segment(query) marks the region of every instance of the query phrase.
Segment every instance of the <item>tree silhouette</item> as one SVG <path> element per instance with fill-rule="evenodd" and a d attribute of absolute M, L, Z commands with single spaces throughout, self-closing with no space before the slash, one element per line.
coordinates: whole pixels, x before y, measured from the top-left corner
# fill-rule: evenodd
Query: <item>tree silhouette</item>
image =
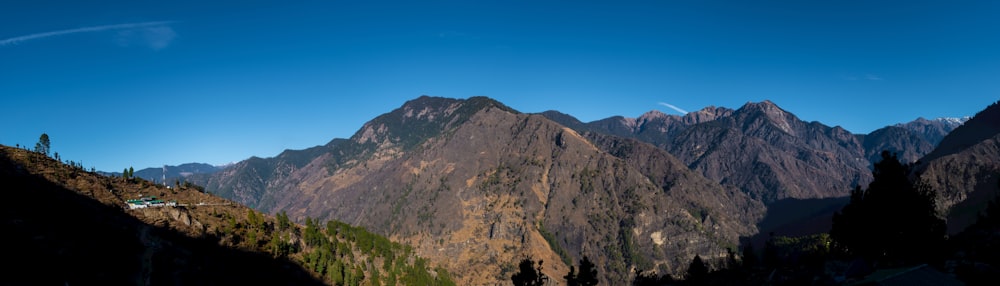
<path fill-rule="evenodd" d="M 49 136 L 45 133 L 42 133 L 38 141 L 35 146 L 35 152 L 37 152 L 45 155 L 49 155 L 50 147 L 50 140 Z"/>
<path fill-rule="evenodd" d="M 521 260 L 518 266 L 519 271 L 511 276 L 511 280 L 515 286 L 537 286 L 544 285 L 548 278 L 541 272 L 543 261 L 539 261 L 536 268 L 534 261 L 529 257 Z"/>
<path fill-rule="evenodd" d="M 577 281 L 577 277 L 575 273 L 575 267 L 571 265 L 568 274 L 563 277 L 567 282 L 566 286 L 578 286 L 579 284 Z"/>
<path fill-rule="evenodd" d="M 579 263 L 580 266 L 579 273 L 575 273 L 575 267 L 571 266 L 570 271 L 567 275 L 563 277 L 567 282 L 567 286 L 590 286 L 597 285 L 599 281 L 597 277 L 597 271 L 595 265 L 590 261 L 588 257 L 584 256 Z"/>
<path fill-rule="evenodd" d="M 577 275 L 577 279 L 578 285 L 585 286 L 592 286 L 598 284 L 597 271 L 595 266 L 593 262 L 592 263 L 586 255 L 580 261 L 580 265 L 579 272 Z"/>
<path fill-rule="evenodd" d="M 696 255 L 690 264 L 687 273 L 687 281 L 700 281 L 704 279 L 708 274 L 708 268 L 700 257 L 700 255 Z"/>
<path fill-rule="evenodd" d="M 883 150 L 882 160 L 874 165 L 873 174 L 874 180 L 864 192 L 858 186 L 852 193 L 850 203 L 833 217 L 833 226 L 830 232 L 836 248 L 845 253 L 894 264 L 907 264 L 933 261 L 937 256 L 936 250 L 941 249 L 945 236 L 945 223 L 937 213 L 935 199 L 936 193 L 924 185 L 914 185 L 909 180 L 910 167 L 900 163 L 895 155 Z"/>

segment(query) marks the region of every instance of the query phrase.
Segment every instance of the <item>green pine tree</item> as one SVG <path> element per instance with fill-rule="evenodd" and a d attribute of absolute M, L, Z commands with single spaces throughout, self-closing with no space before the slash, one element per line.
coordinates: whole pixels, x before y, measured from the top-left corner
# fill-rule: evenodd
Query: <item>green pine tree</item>
<path fill-rule="evenodd" d="M 37 152 L 45 155 L 49 155 L 50 147 L 50 140 L 49 135 L 45 134 L 47 133 L 42 133 L 35 147 L 35 152 Z"/>

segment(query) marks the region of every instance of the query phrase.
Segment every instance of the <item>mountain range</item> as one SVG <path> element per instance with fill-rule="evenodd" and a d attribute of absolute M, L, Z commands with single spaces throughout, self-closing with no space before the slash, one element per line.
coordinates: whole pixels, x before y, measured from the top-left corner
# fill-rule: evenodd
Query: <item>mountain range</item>
<path fill-rule="evenodd" d="M 680 116 L 651 111 L 637 118 L 613 117 L 587 123 L 581 122 L 571 116 L 554 111 L 540 113 L 552 120 L 581 132 L 592 132 L 640 140 L 669 151 L 701 174 L 731 188 L 737 188 L 767 203 L 788 198 L 820 198 L 845 196 L 852 186 L 866 184 L 871 180 L 870 165 L 882 150 L 897 152 L 903 160 L 913 162 L 931 150 L 950 131 L 960 125 L 963 119 L 933 120 L 918 119 L 912 122 L 886 127 L 864 135 L 855 135 L 840 127 L 830 127 L 818 122 L 805 122 L 769 101 L 748 103 L 736 110 L 720 107 L 709 107 Z"/>
<path fill-rule="evenodd" d="M 272 158 L 250 158 L 216 172 L 196 174 L 186 177 L 211 192 L 268 213 L 287 212 L 292 219 L 334 219 L 361 226 L 414 247 L 415 251 L 450 270 L 461 284 L 493 284 L 508 280 L 518 259 L 528 256 L 546 261 L 544 271 L 549 277 L 559 277 L 584 255 L 596 262 L 606 284 L 624 284 L 636 270 L 681 274 L 695 255 L 721 262 L 729 251 L 737 248 L 741 239 L 774 229 L 761 229 L 763 219 L 791 201 L 845 197 L 853 187 L 871 181 L 871 156 L 887 148 L 911 163 L 930 151 L 956 125 L 947 120 L 919 120 L 858 135 L 817 122 L 805 122 L 769 101 L 749 103 L 737 109 L 711 107 L 679 116 L 652 111 L 637 118 L 614 117 L 587 123 L 556 111 L 527 115 L 486 97 L 455 99 L 422 96 L 368 122 L 349 139 L 334 139 L 326 144 L 302 150 L 287 150 Z M 786 226 L 829 214 L 816 212 L 784 218 Z"/>

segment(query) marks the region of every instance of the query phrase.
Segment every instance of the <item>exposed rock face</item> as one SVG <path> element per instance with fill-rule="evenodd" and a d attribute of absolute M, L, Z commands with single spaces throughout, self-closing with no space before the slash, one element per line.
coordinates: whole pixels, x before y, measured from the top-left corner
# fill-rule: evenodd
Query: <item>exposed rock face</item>
<path fill-rule="evenodd" d="M 633 268 L 681 273 L 696 253 L 704 257 L 724 257 L 726 248 L 736 245 L 738 237 L 754 234 L 753 222 L 760 219 L 762 207 L 742 193 L 728 190 L 688 169 L 685 164 L 663 150 L 641 142 L 597 134 L 584 135 L 537 115 L 521 114 L 493 100 L 478 97 L 462 100 L 422 97 L 369 122 L 349 140 L 332 142 L 307 164 L 295 165 L 280 157 L 239 164 L 213 176 L 210 182 L 238 182 L 208 185 L 208 190 L 229 186 L 224 193 L 239 201 L 256 202 L 259 209 L 271 212 L 287 211 L 292 218 L 335 219 L 362 226 L 414 246 L 418 254 L 444 264 L 465 286 L 507 282 L 517 261 L 527 255 L 545 261 L 545 274 L 556 280 L 569 270 L 565 260 L 574 263 L 586 254 L 597 264 L 606 284 L 625 284 Z M 293 166 L 286 173 L 265 166 Z M 651 114 L 646 119 L 666 118 Z"/>
<path fill-rule="evenodd" d="M 938 207 L 943 212 L 948 214 L 949 233 L 956 233 L 973 223 L 978 213 L 985 208 L 987 202 L 998 194 L 998 179 L 1000 179 L 1000 103 L 994 103 L 954 130 L 942 140 L 937 148 L 921 160 L 923 164 L 918 165 L 916 171 L 920 181 L 939 193 Z"/>

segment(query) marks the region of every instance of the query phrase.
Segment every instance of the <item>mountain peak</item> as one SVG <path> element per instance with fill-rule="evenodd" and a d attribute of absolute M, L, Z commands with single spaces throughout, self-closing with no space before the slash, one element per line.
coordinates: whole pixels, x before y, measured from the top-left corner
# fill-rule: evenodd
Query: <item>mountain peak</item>
<path fill-rule="evenodd" d="M 936 118 L 935 121 L 953 125 L 956 126 L 964 124 L 966 122 L 971 119 L 971 116 L 965 116 L 961 117 L 946 117 Z"/>
<path fill-rule="evenodd" d="M 750 101 L 736 111 L 739 117 L 749 120 L 756 121 L 763 120 L 768 122 L 787 134 L 795 135 L 795 128 L 792 127 L 797 124 L 800 120 L 794 115 L 782 109 L 772 102 L 768 100 L 755 103 Z"/>
<path fill-rule="evenodd" d="M 730 116 L 733 112 L 733 110 L 728 108 L 722 107 L 709 106 L 693 112 L 688 113 L 682 117 L 684 122 L 687 124 L 695 124 L 715 120 L 721 117 Z"/>
<path fill-rule="evenodd" d="M 652 110 L 642 114 L 638 119 L 637 121 L 642 122 L 644 122 L 656 119 L 665 118 L 671 116 L 657 110 Z"/>
<path fill-rule="evenodd" d="M 929 119 L 923 117 L 919 117 L 912 121 L 908 123 L 900 123 L 895 126 L 903 126 L 909 124 L 919 124 L 928 125 L 938 123 L 945 124 L 954 127 L 956 127 L 963 124 L 967 121 L 973 117 L 970 116 L 965 116 L 961 117 L 944 117 Z"/>
<path fill-rule="evenodd" d="M 769 100 L 765 100 L 760 102 L 748 102 L 741 107 L 736 111 L 741 112 L 763 112 L 769 115 L 783 115 L 789 113 L 778 106 L 778 105 L 773 102 Z"/>
<path fill-rule="evenodd" d="M 743 105 L 740 110 L 748 109 L 746 110 L 761 110 L 770 111 L 775 109 L 780 110 L 777 104 L 769 100 L 765 100 L 760 102 L 748 102 Z"/>
<path fill-rule="evenodd" d="M 408 112 L 403 117 L 421 117 L 428 114 L 433 109 L 441 110 L 447 113 L 454 112 L 451 108 L 458 108 L 463 106 L 468 107 L 469 111 L 478 111 L 485 108 L 492 107 L 496 107 L 514 113 L 518 113 L 517 111 L 494 99 L 484 96 L 474 96 L 467 99 L 460 99 L 423 95 L 415 99 L 405 102 L 400 108 L 393 111 L 393 112 L 401 110 Z M 410 114 L 414 110 L 418 111 L 418 114 Z"/>
<path fill-rule="evenodd" d="M 737 112 L 743 113 L 754 112 L 761 112 L 766 114 L 772 118 L 779 118 L 787 116 L 792 114 L 790 112 L 786 111 L 773 102 L 769 100 L 765 100 L 760 102 L 748 102 L 738 109 Z"/>
<path fill-rule="evenodd" d="M 456 127 L 466 121 L 475 114 L 485 109 L 496 108 L 508 112 L 517 114 L 519 112 L 493 99 L 482 96 L 476 96 L 465 99 L 458 99 L 423 95 L 415 99 L 406 102 L 399 108 L 379 116 L 365 124 L 351 139 L 359 143 L 398 144 L 405 148 L 411 147 L 448 129 Z"/>

